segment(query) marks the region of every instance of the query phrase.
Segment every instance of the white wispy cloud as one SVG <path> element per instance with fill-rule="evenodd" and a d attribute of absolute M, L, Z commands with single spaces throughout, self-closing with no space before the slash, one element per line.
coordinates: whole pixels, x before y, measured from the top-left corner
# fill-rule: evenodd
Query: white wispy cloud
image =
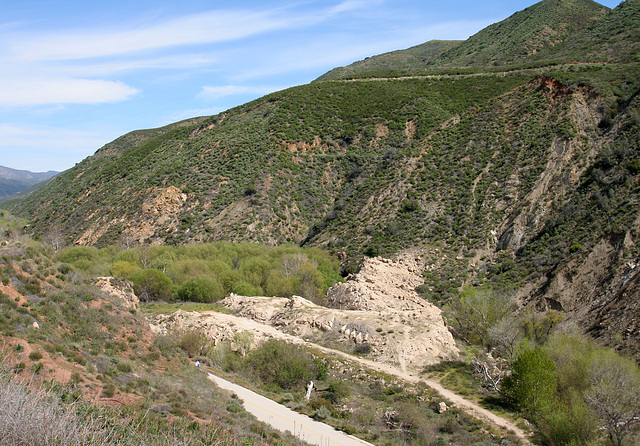
<path fill-rule="evenodd" d="M 36 77 L 0 77 L 0 107 L 17 107 L 58 104 L 90 104 L 111 103 L 125 100 L 136 94 L 138 90 L 121 82 L 116 81 L 66 78 Z"/>
<path fill-rule="evenodd" d="M 117 30 L 109 29 L 94 31 L 90 30 L 54 31 L 21 37 L 18 41 L 10 42 L 8 46 L 11 53 L 27 60 L 64 60 L 87 59 L 179 46 L 222 42 L 235 40 L 266 32 L 297 25 L 295 17 L 278 14 L 274 11 L 226 10 L 217 10 L 177 18 L 135 29 L 125 29 Z"/>
<path fill-rule="evenodd" d="M 259 10 L 237 9 L 214 10 L 162 20 L 157 18 L 146 22 L 119 26 L 67 29 L 28 29 L 26 24 L 0 24 L 0 41 L 5 42 L 0 48 L 0 108 L 47 106 L 54 104 L 96 104 L 124 101 L 139 93 L 138 89 L 113 77 L 144 70 L 163 70 L 214 69 L 224 63 L 213 51 L 228 51 L 211 45 L 231 42 L 275 31 L 310 27 L 335 16 L 366 8 L 368 2 L 361 0 L 345 0 L 330 7 L 306 9 L 293 5 Z M 223 87 L 204 87 L 199 96 L 212 98 L 243 93 L 265 94 L 275 89 L 269 88 L 227 86 Z M 186 46 L 193 46 L 198 50 L 188 53 L 179 52 Z"/>

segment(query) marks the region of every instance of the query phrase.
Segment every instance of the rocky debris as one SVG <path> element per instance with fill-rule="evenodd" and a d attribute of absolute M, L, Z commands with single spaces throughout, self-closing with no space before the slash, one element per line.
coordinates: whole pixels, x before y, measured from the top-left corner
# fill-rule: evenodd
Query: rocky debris
<path fill-rule="evenodd" d="M 425 260 L 416 252 L 412 252 L 400 256 L 394 260 L 378 257 L 364 260 L 358 273 L 348 277 L 346 282 L 337 284 L 328 290 L 328 307 L 350 310 L 385 311 L 394 310 L 421 310 L 431 305 L 419 297 L 414 290 L 418 286 L 424 283 L 421 274 L 425 267 Z"/>
<path fill-rule="evenodd" d="M 444 402 L 440 402 L 438 405 L 438 413 L 442 414 L 448 410 L 448 407 L 446 403 Z"/>
<path fill-rule="evenodd" d="M 192 329 L 196 329 L 201 331 L 217 345 L 220 341 L 233 340 L 235 332 L 240 331 L 234 329 L 233 324 L 226 323 L 222 321 L 217 321 L 216 318 L 204 316 L 197 312 L 186 312 L 182 310 L 178 310 L 170 315 L 159 315 L 149 318 L 150 328 L 153 333 L 165 335 L 175 332 L 185 332 Z"/>
<path fill-rule="evenodd" d="M 96 281 L 96 286 L 109 295 L 118 299 L 126 309 L 130 309 L 139 310 L 139 300 L 130 284 L 120 279 L 113 277 L 98 277 Z"/>
<path fill-rule="evenodd" d="M 142 206 L 142 212 L 147 215 L 151 216 L 156 215 L 176 214 L 181 210 L 183 205 L 186 201 L 187 195 L 183 193 L 176 186 L 169 186 L 169 187 L 161 191 L 152 199 L 145 201 Z"/>
<path fill-rule="evenodd" d="M 334 308 L 323 307 L 299 296 L 290 298 L 272 297 L 245 297 L 232 294 L 219 303 L 234 312 L 236 319 L 230 319 L 229 315 L 212 312 L 205 314 L 178 311 L 170 315 L 155 316 L 150 322 L 155 333 L 167 333 L 172 330 L 182 331 L 195 328 L 201 330 L 216 344 L 221 341 L 233 341 L 235 333 L 248 329 L 246 325 L 240 326 L 240 319 L 253 321 L 255 325 L 250 327 L 256 342 L 271 337 L 277 337 L 278 333 L 299 339 L 305 339 L 321 343 L 340 343 L 346 351 L 355 350 L 373 359 L 407 368 L 419 368 L 446 360 L 455 359 L 459 354 L 452 336 L 446 326 L 438 308 L 421 299 L 413 289 L 422 282 L 420 274 L 424 266 L 420 256 L 411 253 L 394 260 L 377 258 L 366 260 L 360 272 L 343 284 L 339 284 L 332 288 L 331 297 L 338 295 L 343 309 L 335 307 L 336 298 L 332 300 Z M 273 332 L 264 328 L 271 327 Z"/>

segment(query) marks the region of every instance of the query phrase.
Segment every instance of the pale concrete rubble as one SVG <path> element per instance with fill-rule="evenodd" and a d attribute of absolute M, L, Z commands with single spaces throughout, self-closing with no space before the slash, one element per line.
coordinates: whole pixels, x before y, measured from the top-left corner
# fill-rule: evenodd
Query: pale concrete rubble
<path fill-rule="evenodd" d="M 264 339 L 279 336 L 263 327 L 271 327 L 282 334 L 321 343 L 328 339 L 342 343 L 347 352 L 360 345 L 367 345 L 368 357 L 380 361 L 418 370 L 427 365 L 457 358 L 458 352 L 453 338 L 446 326 L 439 309 L 420 298 L 413 289 L 422 283 L 421 273 L 424 268 L 423 259 L 411 252 L 394 260 L 377 258 L 366 260 L 360 272 L 345 282 L 334 286 L 328 293 L 332 308 L 322 307 L 298 295 L 291 298 L 273 297 L 246 297 L 233 294 L 219 302 L 239 317 L 248 319 L 257 323 L 252 328 L 256 346 Z M 247 329 L 221 313 L 209 312 L 205 315 L 195 312 L 189 313 L 179 310 L 171 315 L 156 316 L 150 319 L 151 328 L 157 333 L 167 333 L 174 330 L 200 329 L 216 344 L 222 341 L 233 341 L 233 334 Z"/>

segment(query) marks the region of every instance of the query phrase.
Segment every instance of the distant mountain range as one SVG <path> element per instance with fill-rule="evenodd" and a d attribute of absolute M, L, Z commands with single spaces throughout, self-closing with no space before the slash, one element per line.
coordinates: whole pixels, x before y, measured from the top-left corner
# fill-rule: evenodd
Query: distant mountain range
<path fill-rule="evenodd" d="M 0 166 L 0 200 L 13 196 L 28 189 L 33 186 L 48 180 L 60 173 L 55 171 L 41 172 L 33 172 L 8 168 L 9 167 Z"/>

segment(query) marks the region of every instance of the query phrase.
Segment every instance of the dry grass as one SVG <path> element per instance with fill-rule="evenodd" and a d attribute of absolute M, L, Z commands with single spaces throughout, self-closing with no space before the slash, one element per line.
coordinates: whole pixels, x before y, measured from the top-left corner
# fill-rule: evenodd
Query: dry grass
<path fill-rule="evenodd" d="M 8 446 L 29 445 L 81 445 L 104 444 L 105 432 L 97 425 L 96 420 L 90 419 L 79 420 L 76 414 L 74 403 L 68 404 L 61 403 L 60 397 L 33 382 L 29 382 L 10 373 L 1 373 L 0 378 L 0 444 Z"/>

